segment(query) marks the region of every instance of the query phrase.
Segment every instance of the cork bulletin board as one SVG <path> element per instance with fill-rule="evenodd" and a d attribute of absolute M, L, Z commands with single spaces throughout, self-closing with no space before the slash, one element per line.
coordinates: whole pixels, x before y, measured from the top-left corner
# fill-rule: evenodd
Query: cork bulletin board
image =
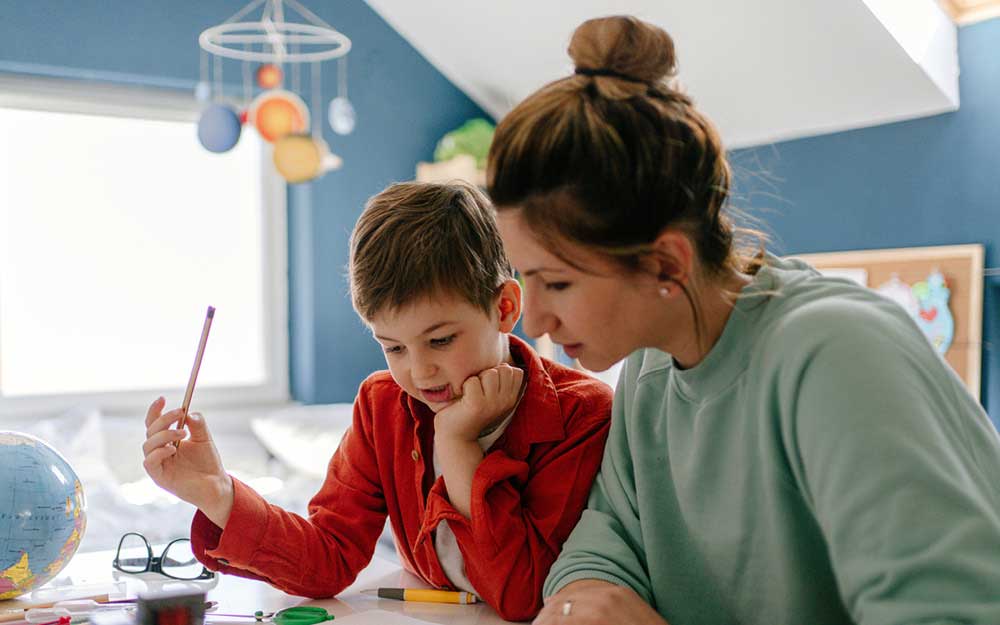
<path fill-rule="evenodd" d="M 953 322 L 953 329 L 947 341 L 927 330 L 929 340 L 939 348 L 948 363 L 965 383 L 971 394 L 978 400 L 980 396 L 984 259 L 984 251 L 981 245 L 947 246 L 790 255 L 804 260 L 826 274 L 843 276 L 885 293 L 901 293 L 907 298 L 906 289 L 917 294 L 920 303 L 917 309 L 912 311 L 920 326 L 930 328 L 950 318 Z M 948 295 L 946 303 L 930 297 L 936 291 Z M 945 289 L 940 287 L 942 276 Z"/>

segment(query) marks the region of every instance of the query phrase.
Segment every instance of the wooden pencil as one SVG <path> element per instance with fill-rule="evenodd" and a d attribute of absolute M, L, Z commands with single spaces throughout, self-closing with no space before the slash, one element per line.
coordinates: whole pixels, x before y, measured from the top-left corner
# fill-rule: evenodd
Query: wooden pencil
<path fill-rule="evenodd" d="M 16 599 L 8 601 L 0 601 L 0 623 L 3 623 L 23 620 L 28 609 L 35 608 L 48 608 L 52 607 L 61 601 L 74 600 L 92 600 L 99 604 L 109 602 L 109 597 L 108 593 L 85 596 L 72 596 L 70 590 L 69 596 L 52 601 L 32 602 L 30 600 Z"/>
<path fill-rule="evenodd" d="M 209 306 L 207 310 L 200 339 L 186 389 L 181 408 L 182 412 L 181 417 L 177 425 L 177 429 L 183 429 L 185 424 L 202 360 L 215 311 L 215 307 Z M 175 447 L 179 446 L 179 441 L 174 442 Z"/>

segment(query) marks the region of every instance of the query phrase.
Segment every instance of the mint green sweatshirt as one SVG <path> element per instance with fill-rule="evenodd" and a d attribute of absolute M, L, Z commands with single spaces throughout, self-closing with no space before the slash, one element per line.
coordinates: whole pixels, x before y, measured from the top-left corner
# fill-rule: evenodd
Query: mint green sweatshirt
<path fill-rule="evenodd" d="M 844 280 L 822 277 L 801 261 L 772 258 L 742 293 L 717 343 L 702 362 L 687 371 L 676 368 L 668 354 L 648 348 L 628 357 L 615 395 L 611 433 L 589 505 L 546 579 L 546 596 L 577 579 L 602 579 L 632 588 L 672 625 L 711 624 L 766 625 L 1000 623 L 1000 439 L 984 412 L 902 309 L 894 302 Z"/>

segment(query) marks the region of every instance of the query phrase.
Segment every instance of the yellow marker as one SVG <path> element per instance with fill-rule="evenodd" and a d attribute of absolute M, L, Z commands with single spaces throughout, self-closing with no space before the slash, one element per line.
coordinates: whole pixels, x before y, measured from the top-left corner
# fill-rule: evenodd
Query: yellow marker
<path fill-rule="evenodd" d="M 378 588 L 370 590 L 362 590 L 363 594 L 375 594 L 380 598 L 407 601 L 464 604 L 473 604 L 478 602 L 478 598 L 472 592 L 426 589 Z"/>

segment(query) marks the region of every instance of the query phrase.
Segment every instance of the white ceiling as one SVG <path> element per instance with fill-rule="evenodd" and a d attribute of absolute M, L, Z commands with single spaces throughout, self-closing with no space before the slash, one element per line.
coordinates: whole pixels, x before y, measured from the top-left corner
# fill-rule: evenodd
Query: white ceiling
<path fill-rule="evenodd" d="M 874 125 L 954 110 L 958 105 L 956 28 L 934 0 L 621 0 L 367 0 L 368 4 L 458 87 L 499 120 L 513 105 L 540 86 L 573 71 L 566 49 L 573 29 L 586 18 L 611 14 L 630 13 L 665 28 L 676 41 L 680 79 L 683 87 L 718 126 L 728 147 L 735 148 Z"/>

